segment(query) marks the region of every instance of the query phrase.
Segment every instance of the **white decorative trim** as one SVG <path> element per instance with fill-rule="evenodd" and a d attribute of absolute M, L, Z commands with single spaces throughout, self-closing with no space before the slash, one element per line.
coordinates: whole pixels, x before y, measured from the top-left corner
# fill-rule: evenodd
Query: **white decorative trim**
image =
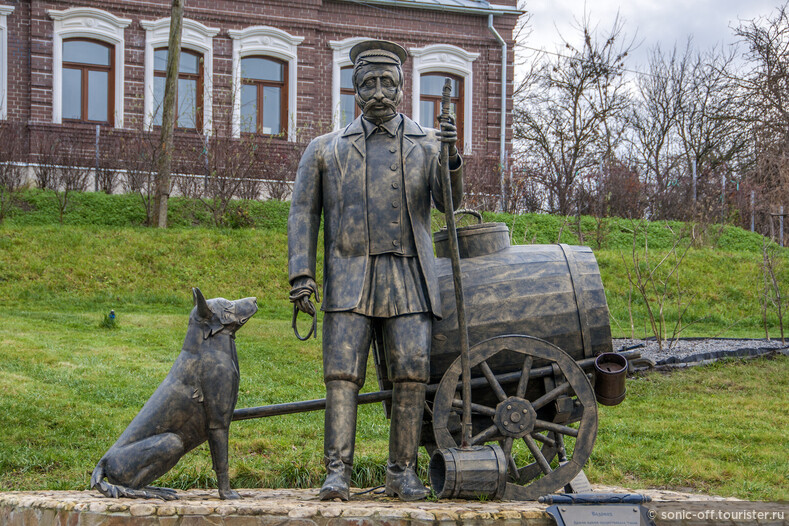
<path fill-rule="evenodd" d="M 332 99 L 332 116 L 333 128 L 336 132 L 340 127 L 340 101 L 341 79 L 341 68 L 354 65 L 350 59 L 349 54 L 350 49 L 356 44 L 362 41 L 369 40 L 369 37 L 353 37 L 339 41 L 330 41 L 329 45 L 333 50 L 332 77 L 332 85 L 331 89 Z"/>
<path fill-rule="evenodd" d="M 0 120 L 7 119 L 7 68 L 7 32 L 7 16 L 11 14 L 14 10 L 14 6 L 0 6 Z"/>
<path fill-rule="evenodd" d="M 241 58 L 248 56 L 259 55 L 268 56 L 288 62 L 288 140 L 296 141 L 297 107 L 297 79 L 298 75 L 297 46 L 303 42 L 304 37 L 294 36 L 277 28 L 266 26 L 253 26 L 240 30 L 229 30 L 228 34 L 233 40 L 232 65 L 234 93 L 233 100 L 232 133 L 234 137 L 240 137 L 241 109 L 240 97 L 241 77 Z"/>
<path fill-rule="evenodd" d="M 419 122 L 420 116 L 421 75 L 427 73 L 450 73 L 463 78 L 464 86 L 464 121 L 463 125 L 464 147 L 464 153 L 471 153 L 472 148 L 473 114 L 473 74 L 472 63 L 479 57 L 479 53 L 471 53 L 453 45 L 443 44 L 436 44 L 420 48 L 412 48 L 408 50 L 413 57 L 412 96 L 412 119 Z"/>
<path fill-rule="evenodd" d="M 183 23 L 181 42 L 181 47 L 200 53 L 203 57 L 203 134 L 209 135 L 212 129 L 213 47 L 213 37 L 218 34 L 219 28 L 208 27 L 194 20 L 184 18 Z M 144 67 L 144 123 L 147 128 L 152 125 L 154 109 L 154 50 L 163 47 L 167 47 L 169 43 L 170 17 L 152 21 L 140 21 L 141 26 L 146 30 L 146 37 Z"/>
<path fill-rule="evenodd" d="M 53 35 L 53 80 L 52 95 L 53 123 L 62 123 L 62 54 L 63 40 L 71 38 L 89 38 L 102 41 L 114 46 L 114 57 L 115 77 L 114 81 L 115 109 L 114 121 L 117 128 L 123 127 L 124 113 L 124 52 L 125 46 L 124 29 L 131 24 L 131 20 L 117 17 L 106 11 L 88 7 L 76 7 L 63 10 L 49 10 L 48 15 L 54 20 Z"/>

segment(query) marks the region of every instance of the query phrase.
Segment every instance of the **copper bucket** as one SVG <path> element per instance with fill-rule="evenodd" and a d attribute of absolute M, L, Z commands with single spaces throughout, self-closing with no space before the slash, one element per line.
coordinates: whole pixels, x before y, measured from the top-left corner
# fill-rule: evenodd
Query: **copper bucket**
<path fill-rule="evenodd" d="M 596 374 L 595 387 L 594 386 L 597 401 L 602 405 L 611 406 L 617 405 L 623 401 L 626 395 L 626 390 L 625 383 L 628 364 L 626 358 L 616 353 L 602 353 L 595 360 L 594 366 Z"/>

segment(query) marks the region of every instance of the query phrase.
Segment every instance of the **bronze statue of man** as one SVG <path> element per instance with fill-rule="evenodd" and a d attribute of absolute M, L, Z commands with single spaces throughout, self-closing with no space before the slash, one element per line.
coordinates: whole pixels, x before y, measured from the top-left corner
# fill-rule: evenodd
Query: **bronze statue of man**
<path fill-rule="evenodd" d="M 289 268 L 292 300 L 301 311 L 314 314 L 309 294 L 318 292 L 315 281 L 317 239 L 322 214 L 324 225 L 323 361 L 326 396 L 324 450 L 327 473 L 319 498 L 348 500 L 355 439 L 358 391 L 364 382 L 367 360 L 374 331 L 383 338 L 389 375 L 393 388 L 386 494 L 406 500 L 424 499 L 429 493 L 415 472 L 429 368 L 432 318 L 441 316 L 441 304 L 434 266 L 430 216 L 431 200 L 443 211 L 439 158 L 441 143 L 449 143 L 453 202 L 459 205 L 462 195 L 462 163 L 456 148 L 457 132 L 453 122 L 441 123 L 441 131 L 424 128 L 396 110 L 403 97 L 403 76 L 401 65 L 408 57 L 403 47 L 388 41 L 364 41 L 351 48 L 355 99 L 363 114 L 342 130 L 315 138 L 305 150 L 298 168 L 288 222 Z"/>

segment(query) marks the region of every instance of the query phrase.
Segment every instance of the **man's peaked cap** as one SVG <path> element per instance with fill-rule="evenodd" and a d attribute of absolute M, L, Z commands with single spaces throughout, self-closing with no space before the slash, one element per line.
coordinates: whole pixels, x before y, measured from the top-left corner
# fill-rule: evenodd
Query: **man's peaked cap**
<path fill-rule="evenodd" d="M 358 60 L 366 63 L 376 63 L 400 65 L 405 62 L 408 56 L 407 51 L 401 46 L 391 41 L 377 40 L 367 40 L 354 45 L 351 49 L 349 55 L 352 62 L 356 65 Z"/>

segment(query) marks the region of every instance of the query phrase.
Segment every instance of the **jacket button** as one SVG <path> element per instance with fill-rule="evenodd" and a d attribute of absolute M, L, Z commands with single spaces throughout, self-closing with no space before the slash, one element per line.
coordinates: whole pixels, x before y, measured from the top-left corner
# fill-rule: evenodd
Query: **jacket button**
<path fill-rule="evenodd" d="M 399 244 L 397 240 L 393 240 L 392 242 L 393 246 L 397 247 Z"/>
<path fill-rule="evenodd" d="M 389 150 L 391 153 L 395 153 L 397 150 L 398 149 L 394 146 L 393 146 L 389 148 Z"/>
<path fill-rule="evenodd" d="M 399 202 L 395 201 L 392 202 L 392 207 L 394 208 L 398 208 L 399 206 Z"/>
<path fill-rule="evenodd" d="M 396 189 L 399 188 L 399 184 L 396 182 L 394 182 L 391 184 L 392 188 Z"/>
<path fill-rule="evenodd" d="M 392 171 L 396 171 L 397 169 L 397 165 L 398 164 L 394 163 L 390 165 L 390 168 Z"/>

